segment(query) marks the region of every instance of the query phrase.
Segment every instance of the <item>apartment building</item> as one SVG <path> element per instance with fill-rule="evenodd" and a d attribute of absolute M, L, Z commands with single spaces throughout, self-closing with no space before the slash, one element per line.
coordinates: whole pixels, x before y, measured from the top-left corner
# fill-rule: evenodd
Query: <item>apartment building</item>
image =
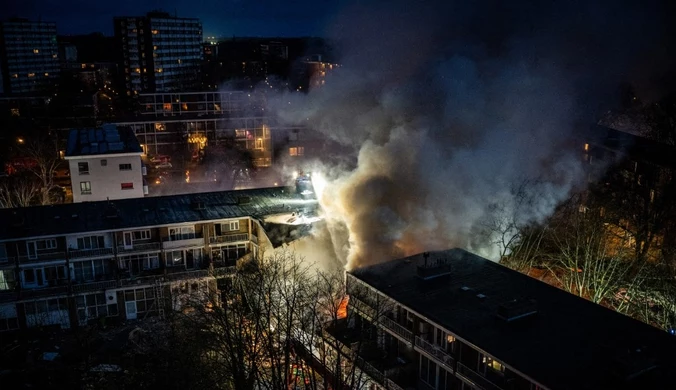
<path fill-rule="evenodd" d="M 74 203 L 114 199 L 137 198 L 148 194 L 148 187 L 144 180 L 146 171 L 141 159 L 142 149 L 136 137 L 131 129 L 108 124 L 96 129 L 84 129 L 70 130 L 65 157 L 69 164 Z"/>
<path fill-rule="evenodd" d="M 150 155 L 163 154 L 170 155 L 187 149 L 194 154 L 210 146 L 232 147 L 249 153 L 254 167 L 268 167 L 272 165 L 273 157 L 272 132 L 264 108 L 264 98 L 260 94 L 244 92 L 190 92 L 188 93 L 153 93 L 139 95 L 140 116 L 134 119 L 116 122 L 121 126 L 128 126 L 133 129 L 145 152 Z"/>
<path fill-rule="evenodd" d="M 266 189 L 127 199 L 0 210 L 0 220 L 5 221 L 0 227 L 0 330 L 22 329 L 43 326 L 57 326 L 67 328 L 104 318 L 112 322 L 142 318 L 148 315 L 162 315 L 165 309 L 180 309 L 183 301 L 193 293 L 213 291 L 218 280 L 231 274 L 237 266 L 269 247 L 270 243 L 259 221 L 263 216 L 289 210 L 288 205 L 309 206 L 317 202 L 299 199 L 290 188 Z"/>
<path fill-rule="evenodd" d="M 162 92 L 190 90 L 201 87 L 202 35 L 202 25 L 198 19 L 174 17 L 167 13 L 159 12 L 150 12 L 145 17 L 114 17 L 114 27 L 116 40 L 123 63 L 124 86 L 128 95 L 137 94 L 141 92 Z"/>
<path fill-rule="evenodd" d="M 48 91 L 58 81 L 60 70 L 60 65 L 58 57 L 58 46 L 56 38 L 56 24 L 51 22 L 35 21 L 14 18 L 0 23 L 0 94 L 27 94 L 42 93 Z"/>
<path fill-rule="evenodd" d="M 331 335 L 341 342 L 347 356 L 356 351 L 355 363 L 367 377 L 370 388 L 401 389 L 407 388 L 428 389 L 605 389 L 672 388 L 674 378 L 676 338 L 665 332 L 575 296 L 461 249 L 425 253 L 347 272 L 346 281 L 349 298 L 348 311 L 353 313 L 345 327 Z M 364 335 L 372 341 L 357 344 L 349 337 L 355 333 Z"/>

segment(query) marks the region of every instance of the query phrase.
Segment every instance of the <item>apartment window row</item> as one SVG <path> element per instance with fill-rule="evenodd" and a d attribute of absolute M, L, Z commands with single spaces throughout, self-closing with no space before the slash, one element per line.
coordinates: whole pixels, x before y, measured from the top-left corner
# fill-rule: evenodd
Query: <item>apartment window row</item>
<path fill-rule="evenodd" d="M 85 182 L 80 182 L 80 189 L 81 195 L 90 195 L 92 194 L 92 190 L 91 183 L 90 181 L 83 181 Z M 134 183 L 132 182 L 128 182 L 124 183 L 120 183 L 120 189 L 123 190 L 133 190 L 134 188 Z"/>
<path fill-rule="evenodd" d="M 89 163 L 87 162 L 79 162 L 78 165 L 78 173 L 81 175 L 89 175 L 90 173 Z M 122 171 L 128 171 L 132 170 L 132 164 L 128 163 L 121 163 L 123 164 L 119 164 L 119 170 Z M 100 162 L 101 166 L 107 166 L 107 160 L 103 158 Z"/>
<path fill-rule="evenodd" d="M 155 291 L 151 288 L 140 288 L 142 289 L 126 290 L 124 294 L 126 309 L 128 317 L 130 312 L 137 314 L 142 314 L 150 311 L 157 310 L 157 305 L 155 299 Z M 130 306 L 135 306 L 131 311 Z"/>
<path fill-rule="evenodd" d="M 66 281 L 66 270 L 65 265 L 54 265 L 52 266 L 47 266 L 28 268 L 24 268 L 21 273 L 22 277 L 22 286 L 28 288 L 54 286 L 58 285 L 60 281 Z"/>
<path fill-rule="evenodd" d="M 216 235 L 223 235 L 232 232 L 236 232 L 240 231 L 240 222 L 238 221 L 231 221 L 229 222 L 215 225 L 215 231 Z"/>
<path fill-rule="evenodd" d="M 160 268 L 160 263 L 159 254 L 146 254 L 132 255 L 121 257 L 118 261 L 118 265 L 121 270 L 126 270 L 132 275 L 139 275 L 143 271 L 147 270 L 151 270 Z"/>
<path fill-rule="evenodd" d="M 90 320 L 105 317 L 113 317 L 118 315 L 118 308 L 116 303 L 108 304 L 104 293 L 97 293 L 95 294 L 91 294 L 76 296 L 75 300 L 78 319 L 81 325 L 85 324 Z"/>
<path fill-rule="evenodd" d="M 73 278 L 75 282 L 85 282 L 103 280 L 112 275 L 112 271 L 109 259 L 99 259 L 95 260 L 89 260 L 73 262 L 71 265 L 73 272 Z"/>

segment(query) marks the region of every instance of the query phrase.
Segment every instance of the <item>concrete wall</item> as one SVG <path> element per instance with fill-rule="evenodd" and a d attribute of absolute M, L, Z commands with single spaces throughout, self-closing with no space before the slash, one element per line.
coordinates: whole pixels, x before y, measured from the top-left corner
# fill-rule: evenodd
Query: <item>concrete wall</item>
<path fill-rule="evenodd" d="M 99 155 L 80 158 L 69 159 L 69 163 L 74 203 L 112 199 L 138 198 L 143 197 L 143 185 L 142 164 L 140 155 L 112 156 Z M 81 194 L 80 182 L 89 181 L 91 186 L 91 194 Z M 89 174 L 80 175 L 78 167 L 79 162 L 87 162 L 89 166 Z M 120 171 L 119 164 L 131 164 L 133 169 L 126 171 Z M 133 189 L 121 189 L 121 183 L 133 183 Z M 105 165 L 102 165 L 102 160 L 105 160 Z"/>

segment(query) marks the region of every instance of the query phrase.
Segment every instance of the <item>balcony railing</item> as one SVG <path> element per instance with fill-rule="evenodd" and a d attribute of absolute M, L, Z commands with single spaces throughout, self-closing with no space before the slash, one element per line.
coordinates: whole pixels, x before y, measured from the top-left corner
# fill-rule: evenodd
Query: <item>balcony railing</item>
<path fill-rule="evenodd" d="M 354 297 L 355 296 L 350 296 L 349 302 L 349 306 L 350 306 L 359 312 L 367 317 L 372 319 L 376 314 L 376 310 L 371 307 L 359 299 Z"/>
<path fill-rule="evenodd" d="M 415 347 L 423 351 L 434 358 L 439 362 L 445 366 L 453 371 L 455 370 L 455 359 L 449 354 L 440 347 L 441 346 L 434 345 L 419 337 L 419 336 L 415 336 Z"/>
<path fill-rule="evenodd" d="M 45 260 L 65 260 L 67 254 L 63 251 L 55 251 L 57 252 L 39 253 L 34 256 L 29 257 L 29 255 L 21 255 L 17 257 L 20 263 L 35 262 Z"/>
<path fill-rule="evenodd" d="M 96 249 L 71 249 L 68 253 L 70 258 L 74 259 L 76 258 L 93 257 L 110 256 L 114 253 L 112 248 L 98 248 Z"/>
<path fill-rule="evenodd" d="M 216 277 L 216 278 L 229 276 L 234 274 L 236 271 L 236 266 L 227 266 L 229 267 L 224 267 L 214 268 L 212 272 L 211 271 L 212 276 Z"/>
<path fill-rule="evenodd" d="M 461 363 L 457 363 L 457 371 L 456 373 L 460 375 L 476 385 L 478 387 L 485 390 L 502 390 L 502 388 L 489 380 L 474 370 L 465 365 Z"/>
<path fill-rule="evenodd" d="M 203 235 L 200 233 L 196 234 L 182 235 L 177 235 L 164 238 L 161 246 L 165 249 L 171 249 L 190 246 L 200 246 L 204 244 Z"/>
<path fill-rule="evenodd" d="M 106 280 L 108 281 L 103 281 L 87 283 L 77 284 L 73 284 L 72 287 L 73 292 L 78 293 L 83 292 L 103 290 L 114 288 L 118 287 L 118 282 L 115 280 Z"/>
<path fill-rule="evenodd" d="M 355 362 L 356 366 L 360 368 L 364 373 L 377 382 L 386 389 L 391 390 L 405 390 L 400 386 L 393 381 L 385 376 L 383 372 L 360 357 L 356 357 Z"/>
<path fill-rule="evenodd" d="M 387 317 L 383 316 L 380 323 L 382 326 L 384 328 L 394 335 L 406 342 L 412 345 L 414 341 L 413 333 L 395 321 Z"/>
<path fill-rule="evenodd" d="M 160 250 L 160 242 L 152 242 L 150 243 L 146 243 L 134 244 L 131 248 L 123 246 L 118 246 L 118 254 L 131 253 L 137 252 L 156 251 Z"/>
<path fill-rule="evenodd" d="M 230 243 L 244 241 L 249 241 L 249 234 L 245 233 L 240 233 L 242 234 L 237 234 L 225 235 L 209 237 L 209 244 L 217 244 Z"/>

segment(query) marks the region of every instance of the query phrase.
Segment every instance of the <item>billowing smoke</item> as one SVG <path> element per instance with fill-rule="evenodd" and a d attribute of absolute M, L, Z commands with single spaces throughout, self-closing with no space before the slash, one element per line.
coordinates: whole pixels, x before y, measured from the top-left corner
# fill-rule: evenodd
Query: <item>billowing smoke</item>
<path fill-rule="evenodd" d="M 635 57 L 644 62 L 661 38 L 654 16 L 660 12 L 657 5 L 608 2 L 566 1 L 546 5 L 539 2 L 465 1 L 461 2 L 391 1 L 347 8 L 328 31 L 339 44 L 341 69 L 328 75 L 326 85 L 305 95 L 289 94 L 271 100 L 272 107 L 284 124 L 307 124 L 353 151 L 356 164 L 351 168 L 324 166 L 319 169 L 327 181 L 320 198 L 331 239 L 330 250 L 351 268 L 421 251 L 460 246 L 494 259 L 498 253 L 493 238 L 481 226 L 494 218 L 507 218 L 522 223 L 543 221 L 575 186 L 584 184 L 580 155 L 566 147 L 573 129 L 588 126 L 611 99 L 616 86 L 637 72 Z M 523 203 L 523 193 L 513 188 L 525 189 L 528 202 Z"/>

